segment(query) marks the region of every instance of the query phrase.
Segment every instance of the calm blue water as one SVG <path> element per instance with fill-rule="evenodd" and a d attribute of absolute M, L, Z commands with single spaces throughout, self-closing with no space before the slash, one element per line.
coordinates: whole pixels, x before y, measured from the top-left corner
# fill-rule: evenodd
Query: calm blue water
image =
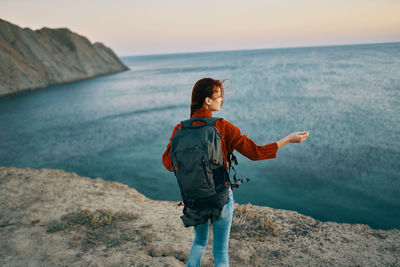
<path fill-rule="evenodd" d="M 175 124 L 189 116 L 190 95 L 194 82 L 203 77 L 229 78 L 233 81 L 227 84 L 224 107 L 215 115 L 230 120 L 259 145 L 277 141 L 293 131 L 310 130 L 310 138 L 304 144 L 290 144 L 279 151 L 276 159 L 254 162 L 239 156 L 238 176 L 248 177 L 252 181 L 234 192 L 236 201 L 298 211 L 324 221 L 364 223 L 376 228 L 400 228 L 400 43 L 385 44 L 265 50 L 125 57 L 123 60 L 131 69 L 127 72 L 0 98 L 0 166 L 65 169 L 83 176 L 98 177 L 127 184 L 153 199 L 179 200 L 179 192 L 174 175 L 166 171 L 161 164 L 161 158 Z"/>

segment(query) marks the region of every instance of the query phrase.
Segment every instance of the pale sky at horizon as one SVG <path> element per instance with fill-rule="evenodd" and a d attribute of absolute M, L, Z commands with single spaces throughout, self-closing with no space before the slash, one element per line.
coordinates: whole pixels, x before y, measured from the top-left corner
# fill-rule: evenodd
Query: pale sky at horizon
<path fill-rule="evenodd" d="M 287 47 L 389 42 L 400 42 L 400 0 L 337 0 L 333 1 L 307 0 L 302 1 L 288 0 L 273 1 L 269 0 L 219 0 L 187 1 L 181 0 L 148 0 L 144 1 L 120 0 L 90 0 L 84 1 L 72 0 L 68 1 L 46 0 L 0 0 L 0 18 L 22 27 L 28 27 L 35 30 L 44 27 L 54 28 L 65 27 L 88 38 L 92 42 L 101 42 L 112 49 L 120 56 L 134 55 L 252 49 Z"/>

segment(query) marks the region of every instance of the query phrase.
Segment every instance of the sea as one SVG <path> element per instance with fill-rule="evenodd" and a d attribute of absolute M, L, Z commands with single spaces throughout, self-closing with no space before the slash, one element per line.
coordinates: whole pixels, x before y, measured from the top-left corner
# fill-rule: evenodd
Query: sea
<path fill-rule="evenodd" d="M 163 167 L 161 159 L 175 125 L 189 117 L 191 93 L 194 83 L 204 77 L 226 80 L 224 106 L 214 116 L 221 117 L 237 126 L 257 144 L 262 145 L 277 141 L 296 131 L 310 130 L 309 140 L 300 144 L 289 144 L 279 149 L 276 158 L 262 161 L 252 161 L 236 152 L 239 164 L 236 168 L 238 177 L 249 178 L 250 182 L 233 191 L 236 203 L 244 204 L 248 203 L 280 209 L 293 210 L 322 221 L 366 224 L 375 229 L 400 229 L 400 43 L 374 44 L 230 51 L 134 56 L 121 57 L 130 70 L 121 73 L 0 97 L 0 166 L 62 169 L 79 175 L 127 184 L 152 199 L 159 200 L 180 201 L 180 195 L 175 176 Z"/>

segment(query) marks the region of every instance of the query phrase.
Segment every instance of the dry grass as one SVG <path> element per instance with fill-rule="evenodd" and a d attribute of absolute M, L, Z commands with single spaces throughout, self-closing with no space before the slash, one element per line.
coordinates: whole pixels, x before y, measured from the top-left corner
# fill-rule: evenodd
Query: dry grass
<path fill-rule="evenodd" d="M 54 222 L 49 225 L 48 226 L 47 232 L 50 233 L 61 231 L 71 227 L 74 225 L 80 225 L 89 227 L 93 229 L 99 227 L 111 226 L 116 220 L 134 219 L 134 216 L 125 214 L 124 212 L 121 212 L 113 214 L 112 212 L 105 210 L 97 210 L 94 212 L 87 210 L 79 210 L 79 211 L 67 214 L 61 217 L 61 222 Z"/>
<path fill-rule="evenodd" d="M 265 236 L 270 235 L 274 236 L 278 235 L 278 229 L 273 222 L 271 218 L 260 215 L 254 209 L 250 203 L 245 205 L 239 205 L 235 210 L 231 230 L 231 234 L 233 238 L 238 238 L 238 239 L 246 237 L 256 238 L 263 239 Z"/>
<path fill-rule="evenodd" d="M 272 221 L 272 219 L 270 218 L 261 218 L 256 227 L 267 233 L 271 233 L 275 235 L 279 234 L 278 233 L 278 229 L 277 228 Z"/>
<path fill-rule="evenodd" d="M 112 213 L 111 211 L 105 210 L 97 210 L 93 212 L 88 210 L 79 210 L 79 211 L 66 214 L 61 217 L 60 221 L 51 222 L 47 227 L 47 233 L 53 233 L 62 231 L 73 235 L 70 245 L 72 247 L 82 246 L 82 251 L 86 251 L 92 248 L 100 245 L 104 245 L 108 248 L 122 245 L 127 242 L 139 242 L 146 246 L 156 236 L 151 231 L 152 225 L 145 225 L 141 226 L 137 229 L 132 229 L 127 222 L 131 222 L 137 219 L 136 215 L 123 212 Z"/>

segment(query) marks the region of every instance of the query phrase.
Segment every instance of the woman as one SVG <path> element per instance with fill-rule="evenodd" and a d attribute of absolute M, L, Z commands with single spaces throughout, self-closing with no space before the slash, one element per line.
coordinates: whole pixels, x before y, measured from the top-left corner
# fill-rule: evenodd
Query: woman
<path fill-rule="evenodd" d="M 221 142 L 223 157 L 227 163 L 228 154 L 235 150 L 252 160 L 261 160 L 275 158 L 278 149 L 289 143 L 300 143 L 305 141 L 309 137 L 309 132 L 295 132 L 276 142 L 260 146 L 256 145 L 247 135 L 242 135 L 240 129 L 226 120 L 220 119 L 214 125 L 221 135 Z M 212 117 L 212 111 L 219 111 L 223 103 L 224 89 L 221 81 L 210 78 L 203 78 L 195 83 L 192 91 L 191 108 L 191 117 Z M 230 188 L 228 200 L 221 211 L 218 218 L 213 223 L 213 232 L 214 236 L 213 249 L 214 262 L 215 266 L 229 266 L 228 251 L 228 242 L 234 207 L 233 202 L 233 195 Z M 188 262 L 188 266 L 200 266 L 202 257 L 208 242 L 209 219 L 206 222 L 195 226 L 195 238 L 189 254 Z M 163 164 L 167 170 L 173 171 L 171 152 L 171 141 L 167 146 L 162 158 Z M 181 124 L 177 124 L 174 129 L 172 134 L 171 139 L 179 128 L 181 128 Z"/>

